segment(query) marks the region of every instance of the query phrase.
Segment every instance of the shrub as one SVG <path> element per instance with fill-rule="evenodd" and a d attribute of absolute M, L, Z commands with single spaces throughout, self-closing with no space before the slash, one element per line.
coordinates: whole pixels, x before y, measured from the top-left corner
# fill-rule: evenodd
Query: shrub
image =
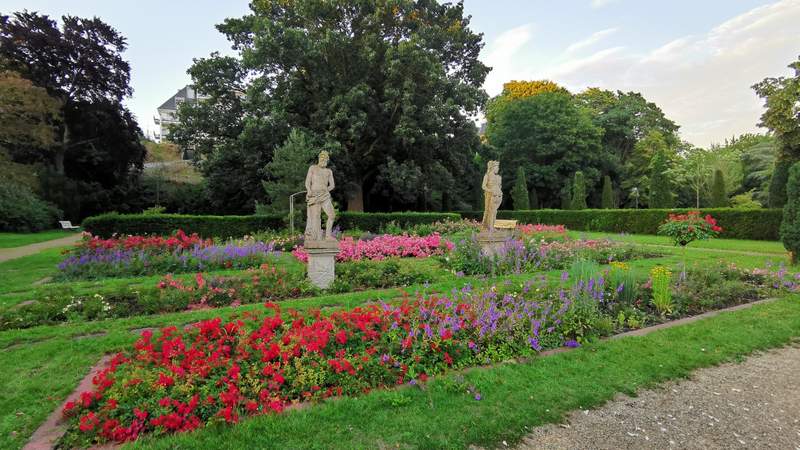
<path fill-rule="evenodd" d="M 782 208 L 785 204 L 787 200 L 787 191 L 786 187 L 789 174 L 789 169 L 793 162 L 785 158 L 779 158 L 775 163 L 775 164 L 769 186 L 768 196 L 768 204 L 770 208 Z"/>
<path fill-rule="evenodd" d="M 787 194 L 787 200 L 783 209 L 783 218 L 780 228 L 780 236 L 785 248 L 791 252 L 793 264 L 797 262 L 800 249 L 800 162 L 793 164 L 789 172 L 789 176 L 786 188 Z"/>
<path fill-rule="evenodd" d="M 612 182 L 610 176 L 606 175 L 603 180 L 601 204 L 601 209 L 613 209 L 614 207 L 613 187 Z"/>
<path fill-rule="evenodd" d="M 530 202 L 525 172 L 523 167 L 519 167 L 517 173 L 517 177 L 513 188 L 511 194 L 514 210 L 530 210 Z"/>
<path fill-rule="evenodd" d="M 725 186 L 724 176 L 722 170 L 716 169 L 714 173 L 711 196 L 712 207 L 724 207 L 728 205 L 728 199 Z"/>
<path fill-rule="evenodd" d="M 586 181 L 583 172 L 577 171 L 574 176 L 574 179 L 572 191 L 572 197 L 570 205 L 570 209 L 577 210 L 587 209 L 586 196 Z"/>
<path fill-rule="evenodd" d="M 23 232 L 33 232 L 53 228 L 61 214 L 60 210 L 39 198 L 26 186 L 8 181 L 0 180 L 0 231 Z"/>
<path fill-rule="evenodd" d="M 667 157 L 664 150 L 659 150 L 654 154 L 651 163 L 649 199 L 648 208 L 669 208 L 673 206 L 673 196 L 671 182 L 668 175 L 668 164 Z"/>
<path fill-rule="evenodd" d="M 685 246 L 696 240 L 707 240 L 718 236 L 718 234 L 724 230 L 717 225 L 717 221 L 709 214 L 702 218 L 699 211 L 691 211 L 686 214 L 670 214 L 667 220 L 658 229 L 658 234 L 669 236 L 675 246 Z"/>

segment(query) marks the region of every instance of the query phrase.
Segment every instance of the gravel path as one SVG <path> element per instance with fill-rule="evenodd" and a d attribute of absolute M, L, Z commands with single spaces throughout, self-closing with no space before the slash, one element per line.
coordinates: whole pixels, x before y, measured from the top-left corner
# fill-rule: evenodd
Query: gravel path
<path fill-rule="evenodd" d="M 81 233 L 77 233 L 65 237 L 48 241 L 41 242 L 19 247 L 0 249 L 0 262 L 1 262 L 34 254 L 46 249 L 68 246 L 81 240 L 82 236 Z"/>
<path fill-rule="evenodd" d="M 573 412 L 564 424 L 539 427 L 525 438 L 519 449 L 737 449 L 800 449 L 800 386 L 797 381 L 800 370 L 800 347 L 789 347 L 752 357 L 740 364 L 729 364 L 696 371 L 689 380 L 668 383 L 658 389 L 641 391 L 637 398 L 621 396 L 599 409 Z"/>

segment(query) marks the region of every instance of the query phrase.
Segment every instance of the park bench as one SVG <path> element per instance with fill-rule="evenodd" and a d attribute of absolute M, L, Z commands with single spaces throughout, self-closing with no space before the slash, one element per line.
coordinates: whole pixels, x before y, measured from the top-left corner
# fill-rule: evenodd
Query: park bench
<path fill-rule="evenodd" d="M 79 229 L 80 227 L 75 225 L 71 225 L 71 221 L 59 221 L 59 223 L 64 230 L 72 230 Z"/>

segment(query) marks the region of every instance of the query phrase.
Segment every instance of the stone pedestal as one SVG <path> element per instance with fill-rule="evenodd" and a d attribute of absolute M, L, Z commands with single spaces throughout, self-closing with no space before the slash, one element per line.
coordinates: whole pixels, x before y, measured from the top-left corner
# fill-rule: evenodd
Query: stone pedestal
<path fill-rule="evenodd" d="M 308 277 L 312 284 L 317 287 L 323 289 L 329 288 L 332 284 L 335 278 L 335 258 L 339 251 L 338 241 L 334 240 L 319 240 L 317 241 L 306 241 L 304 247 L 308 254 L 308 264 L 307 269 Z"/>
<path fill-rule="evenodd" d="M 496 229 L 492 232 L 484 230 L 477 235 L 477 240 L 481 248 L 482 254 L 486 256 L 493 257 L 498 255 L 502 249 L 506 241 L 513 237 L 513 230 L 500 229 Z"/>

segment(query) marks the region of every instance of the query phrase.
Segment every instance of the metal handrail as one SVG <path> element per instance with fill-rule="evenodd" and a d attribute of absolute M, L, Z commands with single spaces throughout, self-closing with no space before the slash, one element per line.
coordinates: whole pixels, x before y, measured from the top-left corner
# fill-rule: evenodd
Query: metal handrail
<path fill-rule="evenodd" d="M 289 199 L 290 201 L 289 210 L 290 208 L 290 235 L 294 235 L 294 197 L 300 194 L 304 194 L 308 191 L 301 191 L 290 195 Z"/>

